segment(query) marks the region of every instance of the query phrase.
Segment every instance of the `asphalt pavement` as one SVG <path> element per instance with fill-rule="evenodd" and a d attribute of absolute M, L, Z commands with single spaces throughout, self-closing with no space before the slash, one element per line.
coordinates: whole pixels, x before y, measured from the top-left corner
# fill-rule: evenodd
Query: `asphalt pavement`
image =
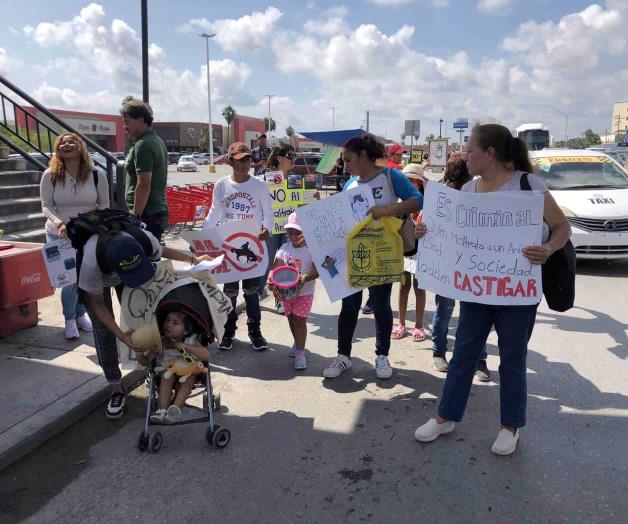
<path fill-rule="evenodd" d="M 628 471 L 628 320 L 628 263 L 584 262 L 578 265 L 577 308 L 562 314 L 540 307 L 528 354 L 528 425 L 522 430 L 518 451 L 511 457 L 495 457 L 489 449 L 499 429 L 499 376 L 486 385 L 475 382 L 465 418 L 453 433 L 430 444 L 420 444 L 413 439 L 414 429 L 434 414 L 445 376 L 432 368 L 430 342 L 394 341 L 390 358 L 395 371 L 392 380 L 382 382 L 374 377 L 374 327 L 371 317 L 359 318 L 351 370 L 335 380 L 324 380 L 320 373 L 336 353 L 336 325 L 340 304 L 330 304 L 320 283 L 309 326 L 308 369 L 294 372 L 288 352 L 292 343 L 286 321 L 265 303 L 262 326 L 272 348 L 264 353 L 254 353 L 246 342 L 237 342 L 231 352 L 213 354 L 213 378 L 225 408 L 216 418 L 233 433 L 231 444 L 224 450 L 211 449 L 204 440 L 205 425 L 163 428 L 164 445 L 158 454 L 136 450 L 146 392 L 142 386 L 130 395 L 128 415 L 120 422 L 105 421 L 101 406 L 92 414 L 0 473 L 0 520 L 36 522 L 171 522 L 175 521 L 264 522 L 622 522 L 628 513 L 626 494 Z M 489 368 L 495 372 L 498 362 L 495 334 L 489 338 Z M 432 320 L 433 295 L 428 294 L 426 324 Z M 241 317 L 239 335 L 245 338 L 245 321 Z"/>

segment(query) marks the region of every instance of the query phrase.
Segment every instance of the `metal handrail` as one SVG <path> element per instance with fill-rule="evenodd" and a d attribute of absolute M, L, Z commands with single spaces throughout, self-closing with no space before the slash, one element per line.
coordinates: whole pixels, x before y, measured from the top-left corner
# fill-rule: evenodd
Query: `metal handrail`
<path fill-rule="evenodd" d="M 116 202 L 116 206 L 125 208 L 123 194 L 124 164 L 97 143 L 75 129 L 0 74 L 0 82 L 18 96 L 24 100 L 62 128 L 79 136 L 89 146 L 105 158 L 105 165 L 93 158 L 94 163 L 106 172 L 110 190 L 111 202 Z M 1 105 L 3 120 L 0 124 L 12 133 L 45 156 L 47 156 L 41 147 L 40 125 L 47 129 L 49 144 L 51 148 L 51 132 L 56 135 L 60 134 L 37 117 L 3 93 L 0 93 Z M 5 99 L 12 103 L 16 130 L 8 126 L 6 119 Z M 26 125 L 26 137 L 20 136 L 17 121 L 17 108 L 24 114 Z M 37 146 L 30 141 L 28 117 L 33 119 L 37 136 Z M 22 155 L 24 150 L 15 144 L 8 141 L 8 145 Z"/>

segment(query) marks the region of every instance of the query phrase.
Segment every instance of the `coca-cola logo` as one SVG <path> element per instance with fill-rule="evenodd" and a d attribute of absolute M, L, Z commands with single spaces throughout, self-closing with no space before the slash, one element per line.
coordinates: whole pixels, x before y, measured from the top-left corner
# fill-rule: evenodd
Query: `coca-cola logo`
<path fill-rule="evenodd" d="M 31 275 L 24 275 L 21 281 L 21 286 L 24 286 L 38 283 L 41 279 L 42 273 L 38 272 Z"/>

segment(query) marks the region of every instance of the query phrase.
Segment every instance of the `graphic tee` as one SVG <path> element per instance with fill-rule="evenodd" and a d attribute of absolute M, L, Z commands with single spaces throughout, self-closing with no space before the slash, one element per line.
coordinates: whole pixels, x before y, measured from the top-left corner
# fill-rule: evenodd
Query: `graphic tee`
<path fill-rule="evenodd" d="M 291 266 L 298 270 L 300 275 L 307 274 L 313 271 L 313 258 L 307 246 L 296 248 L 289 242 L 283 244 L 277 252 L 274 260 L 281 260 L 283 264 Z M 305 283 L 300 292 L 300 296 L 310 295 L 314 293 L 315 287 L 315 281 L 309 281 Z"/>
<path fill-rule="evenodd" d="M 203 228 L 208 229 L 218 225 L 239 220 L 253 219 L 257 221 L 260 227 L 272 230 L 273 216 L 270 196 L 267 184 L 263 181 L 250 176 L 246 182 L 236 183 L 230 176 L 219 179 L 214 188 L 212 205 L 209 213 L 205 220 Z"/>

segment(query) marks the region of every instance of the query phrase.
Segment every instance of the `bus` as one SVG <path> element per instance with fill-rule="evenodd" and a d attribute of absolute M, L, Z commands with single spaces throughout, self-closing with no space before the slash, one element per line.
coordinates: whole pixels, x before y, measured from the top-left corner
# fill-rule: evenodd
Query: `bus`
<path fill-rule="evenodd" d="M 550 136 L 548 127 L 541 123 L 532 123 L 528 124 L 523 124 L 516 128 L 516 136 L 524 141 L 527 145 L 529 150 L 533 151 L 536 150 L 541 150 L 550 146 Z"/>

